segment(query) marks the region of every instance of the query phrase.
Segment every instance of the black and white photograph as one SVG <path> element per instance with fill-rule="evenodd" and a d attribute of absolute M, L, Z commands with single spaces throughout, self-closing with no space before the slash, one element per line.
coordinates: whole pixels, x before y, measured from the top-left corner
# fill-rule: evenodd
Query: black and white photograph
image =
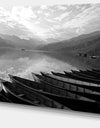
<path fill-rule="evenodd" d="M 9 2 L 11 4 L 0 2 L 0 65 L 0 102 L 6 102 L 6 103 L 26 105 L 56 109 L 63 109 L 67 111 L 77 111 L 82 112 L 95 113 L 100 114 L 100 3 L 71 4 L 65 4 L 43 5 L 36 5 L 32 4 L 28 5 L 21 4 L 17 6 Z"/>

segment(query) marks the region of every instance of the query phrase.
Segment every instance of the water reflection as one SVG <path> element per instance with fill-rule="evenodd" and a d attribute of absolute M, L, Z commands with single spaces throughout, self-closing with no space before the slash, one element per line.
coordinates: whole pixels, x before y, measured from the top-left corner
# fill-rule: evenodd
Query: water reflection
<path fill-rule="evenodd" d="M 0 52 L 0 77 L 6 79 L 8 79 L 8 75 L 7 74 L 19 75 L 19 76 L 27 78 L 32 79 L 31 72 L 39 73 L 40 71 L 51 72 L 49 71 L 63 72 L 64 70 L 69 71 L 72 69 L 82 69 L 91 68 L 91 65 L 86 62 L 88 61 L 80 59 L 74 56 L 66 54 L 50 53 L 39 52 L 29 51 L 23 51 L 12 49 L 1 49 Z"/>
<path fill-rule="evenodd" d="M 8 50 L 1 54 L 0 59 L 0 77 L 3 78 L 7 79 L 8 77 L 7 73 L 8 74 L 18 75 L 20 76 L 31 79 L 32 78 L 31 76 L 31 72 L 39 73 L 41 71 L 49 72 L 52 71 L 62 72 L 64 70 L 76 69 L 74 67 L 67 63 L 55 58 L 51 57 L 46 54 L 42 52 L 23 51 L 16 50 L 12 49 L 13 50 Z"/>

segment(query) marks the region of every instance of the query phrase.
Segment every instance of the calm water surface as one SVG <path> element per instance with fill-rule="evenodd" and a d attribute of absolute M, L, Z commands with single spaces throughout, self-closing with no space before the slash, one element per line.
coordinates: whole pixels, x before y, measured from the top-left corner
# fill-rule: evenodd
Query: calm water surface
<path fill-rule="evenodd" d="M 38 73 L 41 71 L 48 72 L 52 71 L 59 72 L 63 72 L 64 70 L 69 71 L 72 69 L 76 70 L 77 69 L 85 69 L 90 68 L 94 66 L 95 66 L 96 61 L 95 63 L 94 61 L 90 63 L 91 62 L 87 59 L 82 59 L 76 56 L 68 55 L 69 54 L 53 53 L 49 53 L 37 51 L 24 51 L 13 49 L 1 48 L 0 51 L 0 78 L 8 79 L 8 75 L 9 73 L 11 74 L 20 76 L 26 78 L 32 79 L 32 77 L 31 72 Z"/>

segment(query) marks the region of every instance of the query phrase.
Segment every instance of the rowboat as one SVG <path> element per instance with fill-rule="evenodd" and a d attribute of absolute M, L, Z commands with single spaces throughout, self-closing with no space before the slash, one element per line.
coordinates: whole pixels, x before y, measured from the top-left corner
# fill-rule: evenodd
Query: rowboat
<path fill-rule="evenodd" d="M 65 71 L 64 71 L 66 76 L 71 78 L 74 79 L 79 80 L 85 82 L 97 84 L 99 84 L 100 82 L 99 80 L 89 78 L 85 76 L 80 75 L 79 73 L 74 73 L 76 72 L 72 73 L 69 73 Z"/>
<path fill-rule="evenodd" d="M 86 81 L 87 82 L 91 82 L 91 80 L 89 79 L 87 79 L 87 77 L 82 76 L 74 74 L 74 73 L 64 71 L 65 74 L 61 73 L 51 72 L 52 74 L 58 76 L 66 78 L 71 78 L 77 80 Z"/>
<path fill-rule="evenodd" d="M 79 73 L 79 71 L 73 71 L 72 70 L 73 74 L 78 74 L 78 75 L 89 79 L 92 80 L 99 82 L 100 82 L 99 78 L 98 80 L 98 75 L 92 73 L 88 71 L 81 71 L 81 69 Z"/>
<path fill-rule="evenodd" d="M 15 79 L 17 81 L 18 81 L 23 84 L 31 88 L 42 91 L 54 94 L 61 96 L 67 96 L 67 94 L 66 90 L 61 89 L 56 87 L 51 84 L 47 83 L 41 79 L 41 81 L 37 80 L 38 81 L 34 81 L 23 78 L 16 76 L 12 76 L 14 80 Z M 32 72 L 32 76 L 34 77 L 38 77 L 37 78 L 41 77 L 41 76 L 37 74 L 33 74 Z"/>
<path fill-rule="evenodd" d="M 71 84 L 71 85 L 80 87 L 86 89 L 92 90 L 93 91 L 100 92 L 100 86 L 99 85 L 97 86 L 84 85 L 80 84 L 72 83 Z M 53 71 L 53 75 L 64 77 L 66 78 L 66 76 L 60 73 L 54 73 Z M 70 82 L 68 82 L 69 83 L 70 85 Z M 70 77 L 69 76 L 69 78 L 70 78 Z"/>
<path fill-rule="evenodd" d="M 87 72 L 89 72 L 93 74 L 94 75 L 95 75 L 100 78 L 100 72 L 97 72 L 93 70 L 87 70 Z"/>
<path fill-rule="evenodd" d="M 16 92 L 16 90 L 14 90 L 13 85 L 11 82 L 6 81 L 2 83 L 4 84 L 3 85 L 6 91 L 7 92 L 3 92 L 3 94 L 4 96 L 9 98 L 13 103 L 23 104 L 28 105 L 36 105 L 34 101 L 34 103 L 32 102 L 28 99 L 27 98 L 24 93 Z"/>
<path fill-rule="evenodd" d="M 60 89 L 64 89 L 64 91 L 67 87 L 67 90 L 69 85 L 75 87 L 73 86 L 77 87 L 76 92 L 78 90 L 87 89 L 98 92 L 100 92 L 100 86 L 95 86 L 85 85 L 73 83 L 70 83 L 69 81 L 64 83 L 63 82 L 64 86 L 60 87 L 58 86 L 57 84 L 57 89 L 59 87 Z M 44 79 L 45 78 L 40 75 L 35 74 L 40 80 L 41 81 L 46 84 L 49 84 L 51 86 L 55 86 L 49 82 L 48 81 Z M 72 90 L 72 87 L 69 87 L 69 90 L 71 88 Z M 74 89 L 75 91 L 75 88 Z M 84 91 L 85 93 L 85 90 Z"/>
<path fill-rule="evenodd" d="M 61 91 L 65 91 L 65 93 L 66 95 L 64 96 L 73 98 L 77 99 L 90 100 L 91 99 L 92 100 L 96 100 L 96 98 L 99 100 L 100 95 L 97 95 L 100 93 L 95 93 L 94 90 L 96 90 L 94 87 L 92 88 L 93 87 L 89 88 L 91 86 L 86 87 L 86 88 L 83 86 L 82 85 L 78 86 L 74 84 L 69 84 L 71 85 L 67 84 L 66 85 L 67 87 L 66 88 L 60 87 L 56 84 L 52 84 L 47 82 L 47 80 L 43 78 L 43 76 L 36 74 L 35 74 L 41 83 L 47 84 L 46 85 L 46 86 L 50 85 L 48 86 L 53 86 L 60 89 Z M 100 87 L 99 88 L 100 90 Z M 93 91 L 90 91 L 91 90 Z M 84 97 L 86 98 L 83 98 Z"/>
<path fill-rule="evenodd" d="M 11 99 L 4 94 L 6 93 L 3 88 L 0 92 L 0 102 L 5 102 L 12 103 Z"/>
<path fill-rule="evenodd" d="M 66 97 L 62 97 L 54 95 L 51 95 L 47 94 L 46 96 L 51 98 L 58 102 L 59 102 L 68 108 L 70 108 L 72 110 L 78 111 L 89 112 L 96 113 L 100 113 L 100 108 L 99 103 L 91 101 L 87 101 L 75 99 Z"/>
<path fill-rule="evenodd" d="M 94 71 L 98 73 L 100 73 L 100 69 L 92 69 L 92 71 Z"/>
<path fill-rule="evenodd" d="M 75 99 L 63 96 L 59 96 L 55 94 L 51 93 L 53 94 L 47 93 L 46 93 L 42 91 L 42 95 L 43 94 L 47 97 L 65 106 L 68 108 L 70 108 L 72 110 L 82 111 L 89 112 L 93 112 L 100 113 L 99 103 L 97 103 L 94 101 L 87 101 Z M 21 82 L 24 80 L 21 80 L 23 78 L 20 78 L 20 81 Z M 18 79 L 17 80 L 17 84 L 19 84 Z M 21 83 L 21 85 L 23 84 L 25 83 Z M 15 79 L 17 78 L 15 77 L 14 77 Z M 29 81 L 27 80 L 26 80 L 27 82 Z M 34 88 L 30 89 L 33 90 L 33 89 Z"/>
<path fill-rule="evenodd" d="M 80 80 L 76 80 L 73 78 L 67 77 L 63 77 L 59 75 L 58 77 L 58 75 L 54 75 L 47 73 L 45 73 L 41 72 L 41 73 L 45 80 L 46 79 L 47 80 L 48 78 L 48 82 L 53 82 L 55 80 L 58 86 L 60 81 L 62 83 L 60 85 L 62 86 L 60 87 L 66 88 L 66 86 L 64 87 L 64 84 L 69 83 L 67 84 L 72 84 L 78 86 L 78 85 L 82 87 L 84 86 L 85 88 L 86 86 L 93 87 L 100 87 L 100 85 L 98 84 L 87 82 L 82 81 Z"/>
<path fill-rule="evenodd" d="M 74 85 L 75 81 L 72 86 L 72 82 L 69 82 L 69 85 L 67 80 L 67 83 L 66 80 L 63 78 L 56 76 L 54 76 L 50 74 L 42 73 L 43 77 L 44 75 L 44 80 L 47 81 L 49 81 L 49 83 L 53 84 L 53 85 L 64 89 L 72 93 L 85 97 L 90 99 L 95 100 L 99 102 L 100 100 L 100 93 L 93 91 L 92 91 L 89 89 L 83 88 L 85 89 L 80 91 L 80 88 L 78 86 L 79 84 L 76 85 L 76 86 Z M 93 87 L 98 86 L 94 84 L 90 84 L 92 85 L 87 85 Z M 85 86 L 86 82 L 84 85 L 86 88 L 86 84 Z M 56 81 L 56 85 L 55 83 Z"/>
<path fill-rule="evenodd" d="M 98 80 L 99 78 L 100 80 L 100 75 L 97 74 L 92 72 L 92 71 L 89 70 L 85 71 L 81 71 L 80 69 L 80 72 L 86 74 L 88 76 L 94 77 L 93 78 Z"/>
<path fill-rule="evenodd" d="M 13 76 L 13 80 L 14 79 L 18 81 L 23 84 L 24 84 L 29 87 L 37 90 L 40 90 L 45 93 L 55 94 L 55 95 L 68 97 L 75 98 L 81 99 L 86 100 L 90 100 L 86 98 L 83 98 L 82 96 L 79 98 L 79 96 L 77 96 L 77 95 L 67 91 L 67 90 L 60 88 L 58 88 L 58 87 L 51 84 L 43 80 L 41 75 L 37 74 L 33 74 L 32 72 L 33 78 L 34 76 L 38 78 L 38 81 L 36 82 L 22 78 L 15 76 Z"/>
<path fill-rule="evenodd" d="M 96 78 L 90 77 L 90 76 L 83 73 L 84 72 L 72 71 L 73 74 L 78 76 L 81 77 L 82 77 L 87 80 L 94 83 L 100 83 L 100 80 Z"/>
<path fill-rule="evenodd" d="M 26 86 L 26 84 L 22 84 L 24 83 L 17 81 L 19 80 L 14 79 L 13 76 L 10 75 L 10 78 L 13 84 L 13 90 L 15 90 L 20 93 L 22 93 L 23 92 L 27 98 L 33 102 L 33 103 L 37 101 L 39 102 L 38 106 L 41 106 L 50 107 L 64 109 L 62 108 L 67 109 L 66 106 L 65 106 L 61 104 L 46 96 L 47 93 L 44 93 L 40 90 L 34 89 L 29 86 Z"/>

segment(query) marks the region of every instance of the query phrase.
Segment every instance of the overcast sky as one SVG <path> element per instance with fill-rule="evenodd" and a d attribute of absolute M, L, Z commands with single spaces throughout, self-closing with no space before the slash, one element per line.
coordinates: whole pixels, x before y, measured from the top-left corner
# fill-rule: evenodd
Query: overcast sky
<path fill-rule="evenodd" d="M 81 34 L 84 34 L 100 30 L 100 4 L 85 4 L 67 5 L 68 4 L 60 5 L 62 4 L 56 5 L 38 5 L 38 6 L 31 4 L 32 0 L 30 3 L 30 4 L 24 0 L 19 1 L 15 0 L 16 1 L 14 4 L 14 0 L 11 0 L 7 2 L 7 0 L 3 0 L 0 8 L 0 33 L 14 35 L 18 36 L 22 38 L 30 38 L 28 37 L 40 38 L 44 40 L 49 39 L 47 38 L 62 39 L 68 39 Z"/>

